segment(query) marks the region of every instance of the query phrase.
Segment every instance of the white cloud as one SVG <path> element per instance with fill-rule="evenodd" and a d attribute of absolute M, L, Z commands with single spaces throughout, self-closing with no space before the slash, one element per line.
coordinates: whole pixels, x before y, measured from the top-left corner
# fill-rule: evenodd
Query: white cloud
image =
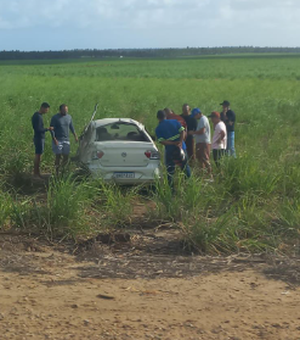
<path fill-rule="evenodd" d="M 142 44 L 137 40 L 158 44 L 155 46 L 175 46 L 240 45 L 285 45 L 285 41 L 291 45 L 298 45 L 297 32 L 300 28 L 300 0 L 294 0 L 87 0 L 0 0 L 0 26 L 1 34 L 10 31 L 14 31 L 16 35 L 26 29 L 47 31 L 47 36 L 51 37 L 52 30 L 60 28 L 63 36 L 66 31 L 74 31 L 74 40 L 80 30 L 105 32 L 109 35 L 111 31 L 118 32 L 119 42 L 114 43 L 122 47 L 124 41 L 132 41 L 133 37 L 137 38 L 136 48 Z M 82 45 L 79 41 L 78 46 Z"/>
<path fill-rule="evenodd" d="M 189 26 L 188 21 L 197 19 L 203 22 L 223 20 L 230 20 L 236 18 L 240 21 L 247 21 L 251 17 L 251 13 L 259 17 L 265 18 L 266 11 L 270 14 L 269 17 L 281 17 L 283 14 L 294 17 L 295 13 L 299 14 L 300 8 L 300 0 L 294 0 L 179 0 L 65 0 L 0 0 L 0 27 L 5 28 L 22 28 L 30 26 L 35 26 L 38 22 L 46 26 L 60 26 L 71 25 L 76 27 L 81 25 L 95 27 L 102 21 L 110 21 L 111 26 L 115 23 L 124 25 L 128 27 L 148 27 L 160 23 L 163 27 L 167 24 L 172 26 Z M 250 15 L 248 18 L 243 17 L 244 14 Z M 255 21 L 253 25 L 258 24 Z"/>

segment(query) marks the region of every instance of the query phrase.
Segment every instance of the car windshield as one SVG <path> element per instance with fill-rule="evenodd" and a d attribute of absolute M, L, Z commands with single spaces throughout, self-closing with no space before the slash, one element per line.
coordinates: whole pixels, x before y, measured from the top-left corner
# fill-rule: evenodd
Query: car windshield
<path fill-rule="evenodd" d="M 137 141 L 150 142 L 150 141 L 146 134 L 138 128 L 135 124 L 116 122 L 117 123 L 110 124 L 96 128 L 96 141 Z"/>

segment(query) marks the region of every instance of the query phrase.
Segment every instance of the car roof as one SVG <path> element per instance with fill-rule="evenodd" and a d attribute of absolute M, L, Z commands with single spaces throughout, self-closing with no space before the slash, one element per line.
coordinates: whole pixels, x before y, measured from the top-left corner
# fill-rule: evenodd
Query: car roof
<path fill-rule="evenodd" d="M 144 129 L 144 125 L 135 120 L 134 120 L 130 118 L 103 118 L 105 119 L 101 119 L 93 121 L 95 128 L 102 126 L 120 122 L 121 123 L 134 124 L 138 126 L 139 128 Z"/>

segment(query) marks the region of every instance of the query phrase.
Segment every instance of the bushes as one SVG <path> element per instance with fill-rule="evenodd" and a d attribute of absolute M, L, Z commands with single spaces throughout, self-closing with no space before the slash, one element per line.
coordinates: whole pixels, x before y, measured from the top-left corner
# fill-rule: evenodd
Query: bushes
<path fill-rule="evenodd" d="M 237 160 L 224 158 L 222 166 L 222 172 L 215 177 L 214 183 L 210 183 L 200 177 L 195 176 L 187 180 L 178 174 L 176 186 L 176 194 L 173 196 L 166 181 L 159 183 L 157 191 L 153 198 L 157 206 L 153 213 L 157 218 L 175 221 L 184 232 L 187 245 L 194 248 L 198 248 L 202 253 L 211 253 L 215 254 L 242 251 L 258 252 L 265 251 L 290 251 L 300 253 L 300 230 L 299 207 L 300 197 L 298 188 L 289 192 L 289 198 L 282 196 L 281 186 L 292 188 L 294 181 L 299 179 L 292 169 L 288 175 L 279 170 L 273 172 L 274 164 L 270 163 L 265 165 L 263 169 L 259 167 L 259 162 L 247 157 L 241 157 Z"/>
<path fill-rule="evenodd" d="M 174 221 L 184 229 L 186 239 L 190 245 L 197 246 L 201 251 L 218 253 L 245 250 L 253 251 L 275 249 L 299 250 L 299 226 L 300 178 L 299 106 L 300 88 L 294 72 L 300 64 L 300 58 L 262 59 L 248 58 L 234 59 L 152 60 L 93 61 L 89 63 L 68 63 L 53 65 L 0 66 L 0 75 L 3 80 L 0 85 L 1 114 L 0 119 L 0 173 L 15 179 L 13 183 L 20 188 L 26 179 L 23 175 L 31 171 L 34 154 L 32 140 L 31 116 L 44 99 L 51 104 L 51 113 L 44 117 L 45 126 L 48 126 L 51 116 L 62 101 L 68 104 L 78 133 L 89 120 L 94 103 L 100 101 L 97 118 L 112 117 L 131 117 L 143 121 L 152 135 L 157 124 L 155 114 L 158 109 L 169 106 L 179 114 L 184 102 L 189 102 L 191 106 L 199 106 L 205 114 L 220 109 L 218 104 L 225 99 L 230 100 L 237 115 L 237 127 L 236 131 L 238 160 L 225 159 L 222 166 L 222 174 L 216 175 L 214 183 L 209 183 L 197 175 L 187 181 L 179 173 L 176 179 L 176 195 L 173 196 L 165 179 L 157 185 L 157 190 L 151 197 L 155 207 L 150 213 L 150 217 Z M 92 181 L 77 182 L 70 178 L 51 182 L 46 196 L 13 198 L 2 191 L 0 197 L 0 221 L 2 226 L 12 224 L 19 228 L 41 231 L 51 237 L 75 236 L 112 227 L 125 227 L 131 223 L 134 203 L 139 198 L 135 190 L 121 188 Z M 46 134 L 46 147 L 42 165 L 48 172 L 53 166 L 50 136 Z M 76 149 L 71 139 L 72 151 Z M 28 175 L 26 185 L 31 185 Z"/>
<path fill-rule="evenodd" d="M 29 232 L 44 233 L 47 237 L 52 238 L 62 237 L 65 238 L 71 237 L 75 238 L 81 235 L 86 235 L 90 233 L 96 233 L 107 228 L 127 226 L 131 222 L 132 201 L 137 189 L 123 190 L 116 186 L 104 184 L 102 181 L 88 180 L 79 181 L 71 177 L 51 180 L 45 197 L 41 196 L 32 197 L 25 199 L 18 196 L 11 202 L 11 208 L 5 216 L 10 218 L 12 227 L 20 228 Z"/>
<path fill-rule="evenodd" d="M 54 179 L 50 181 L 49 187 L 45 198 L 31 198 L 21 201 L 17 198 L 13 205 L 13 210 L 11 218 L 13 226 L 25 229 L 29 231 L 45 233 L 48 237 L 67 236 L 71 236 L 75 237 L 76 235 L 83 234 L 89 231 L 91 227 L 91 217 L 88 213 L 91 205 L 91 193 L 94 189 L 85 182 L 78 184 L 70 177 L 65 180 L 61 179 Z"/>
<path fill-rule="evenodd" d="M 8 194 L 4 192 L 0 191 L 0 230 L 3 229 L 4 229 L 9 226 L 10 217 L 12 212 L 12 200 L 9 194 Z"/>

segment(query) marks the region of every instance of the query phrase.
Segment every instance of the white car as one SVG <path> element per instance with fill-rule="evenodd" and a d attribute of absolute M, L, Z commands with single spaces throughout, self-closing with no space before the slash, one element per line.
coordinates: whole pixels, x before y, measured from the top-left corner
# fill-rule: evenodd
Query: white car
<path fill-rule="evenodd" d="M 154 182 L 156 178 L 160 178 L 160 156 L 157 148 L 153 140 L 146 130 L 144 126 L 135 120 L 122 118 L 106 118 L 108 119 L 92 120 L 81 137 L 79 147 L 77 154 L 77 159 L 87 167 L 94 177 L 101 177 L 106 181 L 113 181 L 122 184 L 141 184 Z"/>

